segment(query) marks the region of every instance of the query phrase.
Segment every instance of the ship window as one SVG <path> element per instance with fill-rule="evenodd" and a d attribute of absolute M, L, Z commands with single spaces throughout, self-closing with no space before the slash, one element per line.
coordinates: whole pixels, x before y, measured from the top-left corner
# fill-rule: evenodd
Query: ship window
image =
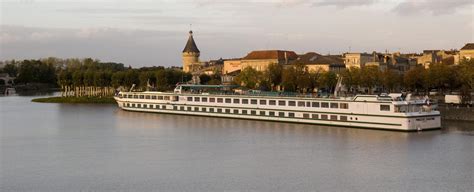
<path fill-rule="evenodd" d="M 320 103 L 318 102 L 312 102 L 312 107 L 319 108 L 320 107 Z"/>
<path fill-rule="evenodd" d="M 214 112 L 215 109 L 213 108 L 209 108 L 209 112 Z"/>
<path fill-rule="evenodd" d="M 260 115 L 263 116 L 267 115 L 266 114 L 266 112 L 264 111 L 260 111 Z"/>
<path fill-rule="evenodd" d="M 325 102 L 321 102 L 321 107 L 324 108 L 329 108 L 329 103 Z"/>
<path fill-rule="evenodd" d="M 167 109 L 167 106 L 166 105 L 162 105 L 162 109 Z"/>
<path fill-rule="evenodd" d="M 380 111 L 390 111 L 390 105 L 380 105 Z"/>
<path fill-rule="evenodd" d="M 202 97 L 201 100 L 203 102 L 208 102 L 208 98 L 206 97 Z"/>
<path fill-rule="evenodd" d="M 256 111 L 255 110 L 251 110 L 251 115 L 256 115 Z"/>
<path fill-rule="evenodd" d="M 180 109 L 182 111 L 184 111 L 184 107 L 181 106 Z"/>
<path fill-rule="evenodd" d="M 290 113 L 292 112 L 288 113 L 288 116 L 291 117 L 295 117 L 295 113 Z"/>
<path fill-rule="evenodd" d="M 266 105 L 267 100 L 260 100 L 260 105 Z"/>
<path fill-rule="evenodd" d="M 173 106 L 173 110 L 178 110 L 178 106 Z"/>
<path fill-rule="evenodd" d="M 133 95 L 128 95 L 128 98 L 133 98 Z"/>
<path fill-rule="evenodd" d="M 164 96 L 164 100 L 170 100 L 170 96 Z"/>
<path fill-rule="evenodd" d="M 130 105 L 134 108 L 135 106 L 135 104 Z"/>
<path fill-rule="evenodd" d="M 312 119 L 318 119 L 318 114 L 312 114 Z"/>
<path fill-rule="evenodd" d="M 217 98 L 217 102 L 219 103 L 223 103 L 223 98 Z"/>
<path fill-rule="evenodd" d="M 140 100 L 141 99 L 144 99 L 144 95 L 139 95 Z"/>
<path fill-rule="evenodd" d="M 296 102 L 294 101 L 288 101 L 288 106 L 296 106 Z"/>
<path fill-rule="evenodd" d="M 138 95 L 134 95 L 133 98 L 138 99 Z"/>
<path fill-rule="evenodd" d="M 298 104 L 299 107 L 305 107 L 305 102 L 303 101 L 299 101 Z"/>
<path fill-rule="evenodd" d="M 257 104 L 257 100 L 255 99 L 251 99 L 251 104 Z"/>
<path fill-rule="evenodd" d="M 340 121 L 347 121 L 347 116 L 340 116 L 339 119 L 340 117 Z"/>
<path fill-rule="evenodd" d="M 242 110 L 242 114 L 247 114 L 249 112 L 246 110 Z"/>
<path fill-rule="evenodd" d="M 337 120 L 337 115 L 331 115 L 330 118 L 330 120 Z"/>
<path fill-rule="evenodd" d="M 187 97 L 187 101 L 192 101 L 192 97 Z"/>
<path fill-rule="evenodd" d="M 217 109 L 217 113 L 222 113 L 222 109 L 218 108 L 220 109 Z"/>
<path fill-rule="evenodd" d="M 248 104 L 248 99 L 242 99 L 242 104 Z"/>
<path fill-rule="evenodd" d="M 157 97 L 155 96 L 151 96 L 151 99 L 156 100 Z"/>
<path fill-rule="evenodd" d="M 328 115 L 321 115 L 320 119 L 321 118 L 323 120 L 328 120 Z"/>
<path fill-rule="evenodd" d="M 239 104 L 240 103 L 240 99 L 234 99 L 233 102 L 235 104 Z"/>
<path fill-rule="evenodd" d="M 200 102 L 200 97 L 194 97 L 194 101 L 196 102 Z"/>
<path fill-rule="evenodd" d="M 209 98 L 209 102 L 213 103 L 214 101 L 215 103 L 215 98 L 211 97 L 213 98 Z"/>
<path fill-rule="evenodd" d="M 275 116 L 275 112 L 274 111 L 270 111 L 269 114 L 269 116 Z"/>
<path fill-rule="evenodd" d="M 338 103 L 330 103 L 330 108 L 338 108 Z"/>
<path fill-rule="evenodd" d="M 144 103 L 143 108 L 148 108 L 148 106 L 149 105 L 145 104 Z"/>
<path fill-rule="evenodd" d="M 284 112 L 279 112 L 279 117 L 284 117 L 285 113 L 284 115 Z"/>
<path fill-rule="evenodd" d="M 187 111 L 191 111 L 193 109 L 191 107 L 187 107 Z"/>
<path fill-rule="evenodd" d="M 230 109 L 225 109 L 225 113 L 230 113 Z"/>
<path fill-rule="evenodd" d="M 311 102 L 306 102 L 306 107 L 311 107 Z"/>
<path fill-rule="evenodd" d="M 141 108 L 141 104 L 137 104 L 137 108 Z"/>
<path fill-rule="evenodd" d="M 340 108 L 343 109 L 348 109 L 348 103 L 340 103 Z"/>
<path fill-rule="evenodd" d="M 202 108 L 201 109 L 202 112 L 206 112 L 207 110 L 208 109 L 204 107 Z"/>
<path fill-rule="evenodd" d="M 194 107 L 194 111 L 199 111 L 199 107 Z"/>
<path fill-rule="evenodd" d="M 239 110 L 238 109 L 234 109 L 233 112 L 234 114 L 238 114 L 239 112 Z"/>
<path fill-rule="evenodd" d="M 306 113 L 304 113 L 303 116 L 303 118 L 307 118 L 306 119 L 310 118 L 310 114 Z"/>
<path fill-rule="evenodd" d="M 163 96 L 158 96 L 158 100 L 163 100 Z"/>
<path fill-rule="evenodd" d="M 269 100 L 269 105 L 276 105 L 276 100 Z"/>
<path fill-rule="evenodd" d="M 155 109 L 159 109 L 159 105 L 155 105 Z"/>
<path fill-rule="evenodd" d="M 278 103 L 279 106 L 285 106 L 286 105 L 286 101 L 284 100 L 279 100 Z"/>
<path fill-rule="evenodd" d="M 226 98 L 225 101 L 225 103 L 231 103 L 231 99 L 230 98 Z"/>
<path fill-rule="evenodd" d="M 147 95 L 146 94 L 145 99 L 150 99 L 150 97 L 151 96 Z"/>

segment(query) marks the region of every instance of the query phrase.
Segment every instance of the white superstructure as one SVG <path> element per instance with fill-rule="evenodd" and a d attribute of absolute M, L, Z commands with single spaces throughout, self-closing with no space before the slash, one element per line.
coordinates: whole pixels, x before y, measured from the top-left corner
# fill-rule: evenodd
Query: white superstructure
<path fill-rule="evenodd" d="M 302 123 L 352 127 L 412 131 L 441 128 L 439 111 L 433 110 L 429 102 L 425 100 L 397 101 L 388 96 L 366 95 L 359 95 L 352 98 L 330 99 L 306 97 L 261 96 L 253 95 L 227 95 L 203 93 L 198 94 L 186 93 L 181 93 L 181 89 L 175 89 L 175 93 L 159 92 L 119 92 L 115 98 L 120 108 L 130 111 L 150 112 L 217 117 L 222 117 L 263 120 Z"/>

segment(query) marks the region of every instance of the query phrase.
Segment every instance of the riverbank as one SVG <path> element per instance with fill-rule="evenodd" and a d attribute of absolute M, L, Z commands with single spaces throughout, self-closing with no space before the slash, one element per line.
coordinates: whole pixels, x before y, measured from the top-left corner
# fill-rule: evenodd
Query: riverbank
<path fill-rule="evenodd" d="M 49 103 L 64 103 L 83 104 L 114 104 L 116 103 L 113 97 L 109 96 L 110 97 L 55 97 L 39 98 L 33 99 L 32 102 Z"/>
<path fill-rule="evenodd" d="M 465 107 L 459 107 L 455 106 L 445 105 L 446 106 L 441 106 L 437 109 L 440 111 L 442 120 L 455 120 L 470 121 L 474 122 L 474 107 L 469 107 L 471 108 Z"/>

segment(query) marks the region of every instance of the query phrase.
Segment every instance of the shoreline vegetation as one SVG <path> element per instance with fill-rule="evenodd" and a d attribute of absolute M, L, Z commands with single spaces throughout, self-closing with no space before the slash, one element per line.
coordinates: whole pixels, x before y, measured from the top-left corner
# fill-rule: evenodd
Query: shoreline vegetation
<path fill-rule="evenodd" d="M 40 98 L 32 99 L 32 102 L 45 103 L 61 103 L 80 104 L 117 104 L 112 96 L 108 96 L 102 97 L 96 96 L 68 97 L 64 97 L 58 96 L 56 97 L 52 97 Z"/>

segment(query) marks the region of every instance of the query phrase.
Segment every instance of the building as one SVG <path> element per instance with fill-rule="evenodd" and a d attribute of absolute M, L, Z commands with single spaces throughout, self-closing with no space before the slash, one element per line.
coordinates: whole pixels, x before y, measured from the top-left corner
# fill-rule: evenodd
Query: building
<path fill-rule="evenodd" d="M 366 63 L 369 62 L 375 62 L 373 54 L 363 53 L 345 53 L 344 56 L 344 63 L 346 67 L 346 68 L 357 67 L 355 68 L 360 68 L 365 67 Z"/>
<path fill-rule="evenodd" d="M 200 69 L 201 65 L 199 61 L 200 52 L 194 40 L 192 31 L 189 31 L 189 37 L 184 49 L 183 49 L 182 53 L 183 71 L 186 72 L 192 72 Z"/>
<path fill-rule="evenodd" d="M 424 66 L 425 68 L 429 68 L 431 64 L 440 63 L 450 64 L 454 64 L 458 63 L 459 54 L 457 50 L 448 50 L 450 51 L 442 50 L 424 50 L 422 54 L 420 55 L 415 57 L 417 60 L 417 64 Z"/>
<path fill-rule="evenodd" d="M 260 50 L 258 51 L 253 51 L 247 54 L 245 57 L 240 60 L 241 64 L 241 69 L 244 69 L 248 67 L 251 67 L 258 71 L 265 71 L 270 64 L 288 64 L 298 58 L 298 56 L 295 52 L 291 51 L 281 50 Z"/>
<path fill-rule="evenodd" d="M 345 69 L 345 67 L 344 60 L 339 56 L 329 56 L 331 55 L 324 56 L 314 52 L 308 52 L 308 53 L 301 55 L 299 55 L 297 59 L 290 63 L 291 64 L 303 64 L 305 65 L 307 70 L 311 72 L 327 72 L 329 71 L 338 73 Z"/>
<path fill-rule="evenodd" d="M 474 43 L 467 43 L 464 47 L 463 46 L 459 52 L 459 59 L 467 59 L 469 60 L 474 58 Z"/>
<path fill-rule="evenodd" d="M 240 58 L 236 58 L 238 59 L 229 59 L 224 61 L 224 64 L 222 74 L 228 74 L 232 73 L 236 71 L 240 71 L 242 66 L 242 63 Z"/>

